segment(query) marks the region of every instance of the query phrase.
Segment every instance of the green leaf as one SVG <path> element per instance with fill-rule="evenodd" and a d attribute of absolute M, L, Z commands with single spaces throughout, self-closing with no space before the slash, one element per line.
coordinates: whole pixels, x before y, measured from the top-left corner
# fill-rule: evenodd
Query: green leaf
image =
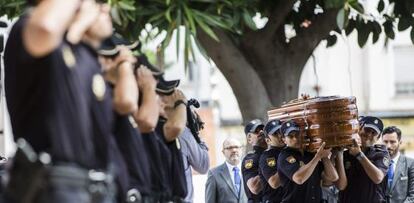
<path fill-rule="evenodd" d="M 377 42 L 382 31 L 381 26 L 375 21 L 370 21 L 367 26 L 368 26 L 371 31 L 373 35 L 372 34 L 372 39 L 373 43 L 376 43 Z"/>
<path fill-rule="evenodd" d="M 245 23 L 249 28 L 253 30 L 257 30 L 256 24 L 254 22 L 252 18 L 252 17 L 245 8 L 242 15 L 243 17 L 243 19 Z"/>
<path fill-rule="evenodd" d="M 402 18 L 399 18 L 398 26 L 398 30 L 401 31 L 403 31 L 409 28 L 411 24 L 411 19 L 407 18 L 400 17 Z"/>
<path fill-rule="evenodd" d="M 165 15 L 165 16 L 168 22 L 171 23 L 172 22 L 171 13 L 171 8 L 173 7 L 170 7 L 166 10 Z"/>
<path fill-rule="evenodd" d="M 338 8 L 342 8 L 344 6 L 345 2 L 345 0 L 324 0 L 324 4 L 326 9 Z"/>
<path fill-rule="evenodd" d="M 119 3 L 120 8 L 125 9 L 123 10 L 135 11 L 135 8 L 132 2 L 130 3 L 132 4 L 127 4 L 129 3 L 122 1 L 117 2 Z"/>
<path fill-rule="evenodd" d="M 361 5 L 358 1 L 354 1 L 353 3 L 350 2 L 349 4 L 351 7 L 352 8 L 359 12 L 359 13 L 364 14 L 365 12 L 363 7 L 362 4 Z"/>
<path fill-rule="evenodd" d="M 182 22 L 181 9 L 178 9 L 177 11 L 176 28 L 176 47 L 177 59 L 178 61 L 180 50 L 180 26 Z"/>
<path fill-rule="evenodd" d="M 349 35 L 356 27 L 356 21 L 352 19 L 350 19 L 347 26 L 346 25 L 345 31 L 346 35 Z"/>
<path fill-rule="evenodd" d="M 385 6 L 384 0 L 380 0 L 378 4 L 378 5 L 377 9 L 380 13 L 384 10 Z"/>
<path fill-rule="evenodd" d="M 345 26 L 345 18 L 348 18 L 346 17 L 345 16 L 345 12 L 344 8 L 343 8 L 339 10 L 336 18 L 336 21 L 339 28 L 340 29 L 342 30 Z"/>
<path fill-rule="evenodd" d="M 198 17 L 196 17 L 194 18 L 197 23 L 204 32 L 212 38 L 217 41 L 219 41 L 218 37 L 216 35 L 212 29 L 207 25 Z"/>
<path fill-rule="evenodd" d="M 412 28 L 410 33 L 410 37 L 413 44 L 414 44 L 414 28 Z"/>
<path fill-rule="evenodd" d="M 186 17 L 187 21 L 189 22 L 189 26 L 191 31 L 195 36 L 196 32 L 196 28 L 194 20 L 193 12 L 185 5 L 184 6 L 184 10 Z"/>
<path fill-rule="evenodd" d="M 394 39 L 395 37 L 395 35 L 393 23 L 391 20 L 388 20 L 383 23 L 384 31 L 387 37 L 391 39 Z"/>
<path fill-rule="evenodd" d="M 217 26 L 224 29 L 230 30 L 231 28 L 231 27 L 221 20 L 219 17 L 202 13 L 202 12 L 192 9 L 192 10 L 194 14 L 194 18 L 198 17 L 199 18 L 202 20 L 207 24 L 211 26 Z"/>
<path fill-rule="evenodd" d="M 325 39 L 327 40 L 327 44 L 326 46 L 327 48 L 331 47 L 336 44 L 337 40 L 337 36 L 335 35 L 330 35 Z"/>
<path fill-rule="evenodd" d="M 368 39 L 370 33 L 370 29 L 369 29 L 367 24 L 365 24 L 362 22 L 361 21 L 358 27 L 357 26 L 358 30 L 358 44 L 362 49 L 366 43 Z"/>
<path fill-rule="evenodd" d="M 122 25 L 122 22 L 121 17 L 119 11 L 117 7 L 113 7 L 111 10 L 111 15 L 112 19 L 116 24 L 121 25 Z"/>

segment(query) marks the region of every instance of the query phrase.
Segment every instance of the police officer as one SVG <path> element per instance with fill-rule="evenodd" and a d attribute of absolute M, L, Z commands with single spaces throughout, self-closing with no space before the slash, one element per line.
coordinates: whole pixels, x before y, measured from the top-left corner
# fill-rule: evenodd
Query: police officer
<path fill-rule="evenodd" d="M 261 120 L 255 118 L 246 125 L 244 130 L 247 137 L 247 142 L 253 146 L 253 151 L 248 152 L 242 162 L 242 173 L 244 186 L 249 203 L 256 203 L 262 201 L 262 189 L 263 191 L 262 183 L 259 166 L 259 160 L 261 155 L 266 148 L 266 144 L 262 130 L 263 130 L 264 126 Z"/>
<path fill-rule="evenodd" d="M 122 155 L 121 159 L 125 161 L 128 169 L 124 174 L 120 174 L 120 185 L 118 202 L 155 202 L 155 200 L 151 195 L 150 166 L 141 131 L 147 132 L 151 131 L 155 128 L 157 116 L 154 112 L 149 113 L 151 106 L 157 105 L 155 91 L 156 82 L 150 70 L 143 66 L 136 70 L 136 78 L 134 74 L 134 64 L 136 60 L 127 44 L 112 44 L 108 45 L 108 41 L 106 39 L 104 49 L 99 51 L 105 72 L 106 79 L 113 85 L 114 94 L 115 125 L 114 130 L 115 134 L 115 138 Z M 141 94 L 141 102 L 138 109 L 138 93 Z M 109 47 L 113 50 L 108 50 Z"/>
<path fill-rule="evenodd" d="M 383 129 L 383 122 L 378 117 L 366 116 L 359 119 L 360 126 L 359 137 L 360 135 L 361 146 L 358 145 L 355 140 L 354 146 L 350 147 L 348 151 L 344 152 L 344 164 L 347 180 L 347 187 L 339 193 L 339 202 L 385 202 L 386 200 L 385 194 L 387 182 L 384 181 L 390 162 L 390 158 L 385 145 L 379 145 L 375 144 L 379 138 Z"/>
<path fill-rule="evenodd" d="M 259 167 L 261 169 L 261 173 L 265 180 L 263 192 L 263 202 L 268 203 L 276 203 L 281 202 L 283 194 L 283 188 L 281 187 L 280 180 L 276 165 L 279 154 L 285 145 L 282 139 L 282 135 L 280 131 L 281 125 L 282 123 L 278 120 L 271 120 L 265 125 L 264 130 L 266 137 L 266 141 L 268 144 L 268 150 L 264 151 L 260 158 Z"/>
<path fill-rule="evenodd" d="M 280 152 L 277 162 L 277 168 L 284 191 L 283 197 L 281 202 L 321 202 L 321 197 L 322 193 L 320 184 L 322 179 L 324 179 L 333 182 L 338 179 L 338 175 L 334 167 L 328 157 L 332 154 L 330 149 L 324 149 L 325 143 L 322 143 L 320 147 L 315 154 L 306 151 L 302 152 L 300 148 L 299 136 L 301 136 L 299 126 L 293 121 L 288 121 L 283 123 L 281 129 L 287 147 Z"/>
<path fill-rule="evenodd" d="M 161 103 L 165 104 L 164 108 L 160 107 L 159 115 L 160 115 L 157 126 L 155 130 L 156 134 L 163 140 L 169 151 L 168 155 L 171 157 L 171 164 L 168 169 L 167 174 L 169 174 L 169 186 L 171 190 L 171 200 L 175 202 L 183 202 L 185 197 L 187 196 L 187 185 L 182 153 L 181 152 L 181 145 L 178 138 L 183 132 L 186 126 L 187 118 L 187 113 L 186 109 L 187 105 L 187 100 L 183 93 L 177 89 L 170 95 L 161 95 Z"/>
<path fill-rule="evenodd" d="M 5 80 L 6 96 L 13 132 L 15 139 L 24 138 L 33 147 L 35 152 L 48 152 L 52 157 L 53 166 L 47 172 L 48 182 L 47 187 L 40 191 L 35 182 L 31 182 L 36 174 L 27 168 L 24 175 L 30 178 L 20 184 L 24 188 L 30 188 L 38 194 L 31 194 L 34 199 L 27 199 L 27 193 L 8 193 L 10 198 L 16 201 L 41 202 L 111 202 L 110 182 L 111 176 L 108 172 L 110 160 L 109 152 L 111 147 L 111 114 L 112 110 L 110 94 L 103 79 L 95 51 L 101 40 L 113 34 L 108 5 L 98 5 L 93 1 L 69 0 L 71 1 L 37 0 L 28 3 L 35 3 L 35 7 L 29 11 L 17 21 L 12 30 L 7 44 L 5 56 Z M 65 33 L 75 24 L 74 19 L 82 19 L 82 29 L 75 29 L 81 42 L 74 44 L 65 39 Z"/>

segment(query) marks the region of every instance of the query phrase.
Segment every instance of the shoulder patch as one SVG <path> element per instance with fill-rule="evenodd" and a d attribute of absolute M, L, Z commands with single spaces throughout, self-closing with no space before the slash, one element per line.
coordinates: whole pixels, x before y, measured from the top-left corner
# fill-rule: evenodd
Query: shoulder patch
<path fill-rule="evenodd" d="M 93 77 L 92 84 L 92 90 L 95 96 L 98 101 L 103 101 L 103 100 L 105 96 L 106 86 L 105 81 L 102 76 L 103 75 L 97 74 L 96 73 Z"/>
<path fill-rule="evenodd" d="M 62 52 L 62 56 L 65 63 L 67 67 L 71 69 L 72 68 L 76 65 L 76 60 L 75 56 L 72 51 L 72 50 L 69 46 L 65 45 L 64 45 L 61 50 Z"/>
<path fill-rule="evenodd" d="M 267 164 L 269 167 L 273 167 L 276 166 L 276 161 L 274 157 L 270 157 L 272 158 L 267 158 L 266 160 Z"/>
<path fill-rule="evenodd" d="M 389 167 L 390 163 L 390 159 L 388 157 L 384 157 L 383 160 L 383 164 L 388 167 Z"/>
<path fill-rule="evenodd" d="M 245 161 L 244 167 L 247 169 L 249 169 L 253 167 L 253 159 L 249 159 Z"/>
<path fill-rule="evenodd" d="M 290 156 L 286 158 L 286 161 L 292 164 L 296 162 L 296 159 L 292 156 Z"/>

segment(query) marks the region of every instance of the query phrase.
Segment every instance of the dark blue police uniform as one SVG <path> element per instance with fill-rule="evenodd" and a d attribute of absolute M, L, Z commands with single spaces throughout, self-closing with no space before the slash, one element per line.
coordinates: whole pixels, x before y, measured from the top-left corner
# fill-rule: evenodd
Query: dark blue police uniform
<path fill-rule="evenodd" d="M 262 198 L 263 202 L 274 203 L 276 203 L 281 202 L 283 194 L 283 189 L 281 186 L 276 189 L 273 189 L 267 182 L 270 178 L 278 172 L 277 167 L 277 162 L 279 155 L 279 154 L 284 147 L 277 147 L 271 146 L 268 150 L 264 151 L 260 158 L 259 165 L 260 170 L 261 168 L 261 173 L 265 181 L 263 192 L 263 196 Z"/>
<path fill-rule="evenodd" d="M 344 151 L 344 165 L 347 178 L 348 182 L 347 186 L 344 190 L 339 192 L 339 201 L 345 203 L 364 202 L 377 203 L 382 202 L 386 202 L 386 198 L 385 194 L 387 182 L 386 178 L 379 184 L 375 184 L 368 176 L 359 161 L 352 155 L 348 151 Z M 387 150 L 385 145 L 376 145 L 368 148 L 364 152 L 365 156 L 379 169 L 386 175 L 389 166 L 390 158 Z"/>
<path fill-rule="evenodd" d="M 282 185 L 284 189 L 283 198 L 281 202 L 290 202 L 294 203 L 307 202 L 321 202 L 321 198 L 322 192 L 320 184 L 321 184 L 321 176 L 323 169 L 322 163 L 319 163 L 312 174 L 307 181 L 306 181 L 301 185 L 296 184 L 293 180 L 294 173 L 298 171 L 300 167 L 308 163 L 313 159 L 314 155 L 313 153 L 305 152 L 303 154 L 297 149 L 287 147 L 280 152 L 279 157 L 277 161 L 277 168 Z"/>
<path fill-rule="evenodd" d="M 53 51 L 46 56 L 35 58 L 26 51 L 23 42 L 23 30 L 27 17 L 23 15 L 13 27 L 7 44 L 5 56 L 5 84 L 6 96 L 13 132 L 15 138 L 25 138 L 32 146 L 36 152 L 49 152 L 52 156 L 52 160 L 55 165 L 68 165 L 82 169 L 107 169 L 110 161 L 109 151 L 111 147 L 112 106 L 110 94 L 101 74 L 101 69 L 95 52 L 92 48 L 85 44 L 72 45 L 64 41 Z M 78 202 L 88 193 L 87 186 L 82 187 L 70 186 L 62 186 L 58 185 L 51 185 L 51 190 L 45 191 L 50 195 L 46 195 L 51 202 L 63 202 L 67 201 Z"/>
<path fill-rule="evenodd" d="M 131 115 L 122 115 L 116 114 L 115 125 L 115 137 L 119 148 L 127 165 L 128 170 L 129 174 L 129 182 L 126 190 L 137 189 L 143 198 L 147 198 L 151 193 L 150 166 L 147 153 L 143 139 L 143 136 L 140 132 L 136 123 Z"/>
<path fill-rule="evenodd" d="M 171 164 L 171 158 L 168 153 L 169 151 L 164 142 L 162 138 L 154 132 L 149 133 L 143 133 L 143 139 L 146 152 L 147 150 L 149 165 L 150 163 L 150 172 L 151 190 L 151 194 L 159 200 L 166 199 L 170 198 L 172 196 L 172 192 L 170 187 L 169 176 L 168 172 Z"/>
<path fill-rule="evenodd" d="M 171 142 L 167 142 L 164 135 L 164 126 L 167 121 L 165 118 L 160 117 L 157 126 L 155 130 L 156 134 L 158 135 L 160 139 L 167 148 L 169 152 L 164 156 L 168 156 L 171 160 L 169 167 L 164 167 L 165 172 L 168 176 L 169 189 L 171 192 L 170 200 L 177 202 L 182 202 L 187 194 L 187 186 L 185 174 L 184 163 L 182 158 L 182 154 L 180 150 L 179 140 L 177 139 Z"/>
<path fill-rule="evenodd" d="M 253 194 L 249 189 L 247 185 L 247 182 L 249 179 L 261 174 L 259 167 L 259 161 L 260 157 L 265 149 L 261 147 L 257 146 L 253 146 L 253 151 L 249 152 L 245 157 L 242 162 L 242 173 L 244 186 L 246 194 L 249 203 L 257 203 L 262 201 L 262 194 L 264 193 L 260 192 L 259 194 Z"/>

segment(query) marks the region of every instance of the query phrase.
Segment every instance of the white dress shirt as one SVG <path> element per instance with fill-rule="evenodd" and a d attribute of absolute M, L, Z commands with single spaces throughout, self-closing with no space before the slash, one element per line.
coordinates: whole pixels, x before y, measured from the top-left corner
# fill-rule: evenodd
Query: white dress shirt
<path fill-rule="evenodd" d="M 396 156 L 392 159 L 394 163 L 393 168 L 394 173 L 395 175 L 395 171 L 398 160 L 400 156 L 400 152 L 398 151 Z"/>
<path fill-rule="evenodd" d="M 242 180 L 241 167 L 241 163 L 240 163 L 237 165 L 236 166 L 232 165 L 226 161 L 225 163 L 226 163 L 228 170 L 229 171 L 233 186 L 235 185 L 234 177 L 234 173 L 233 168 L 237 166 L 239 170 L 239 176 L 242 182 L 243 178 Z"/>

